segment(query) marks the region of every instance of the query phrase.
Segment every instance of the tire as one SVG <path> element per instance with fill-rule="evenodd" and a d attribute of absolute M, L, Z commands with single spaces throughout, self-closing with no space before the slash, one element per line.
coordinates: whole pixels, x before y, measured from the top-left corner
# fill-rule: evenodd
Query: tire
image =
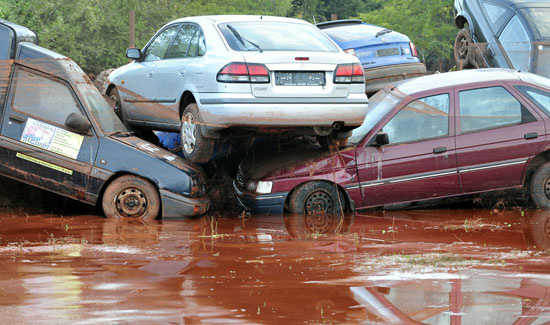
<path fill-rule="evenodd" d="M 160 198 L 157 189 L 148 181 L 140 177 L 132 175 L 124 175 L 116 179 L 108 185 L 103 195 L 102 202 L 103 212 L 107 218 L 130 219 L 137 219 L 145 221 L 149 221 L 153 220 L 158 216 L 160 209 Z"/>
<path fill-rule="evenodd" d="M 344 215 L 345 203 L 343 194 L 339 192 L 337 186 L 328 182 L 318 181 L 314 181 L 303 184 L 296 188 L 290 197 L 288 206 L 290 213 L 305 216 Z"/>
<path fill-rule="evenodd" d="M 205 138 L 202 134 L 200 125 L 204 122 L 203 121 L 200 116 L 197 105 L 194 103 L 190 103 L 185 109 L 181 118 L 181 131 L 180 131 L 183 155 L 188 160 L 195 163 L 205 163 L 211 158 L 214 150 L 215 139 Z"/>
<path fill-rule="evenodd" d="M 546 250 L 550 249 L 550 211 L 542 210 L 537 210 L 530 221 L 530 226 L 529 228 L 531 237 L 536 248 L 540 250 Z"/>
<path fill-rule="evenodd" d="M 454 55 L 457 69 L 460 70 L 473 67 L 475 60 L 473 50 L 472 41 L 469 32 L 465 27 L 458 32 L 454 44 Z"/>
<path fill-rule="evenodd" d="M 124 124 L 126 125 L 125 120 L 122 113 L 122 108 L 120 96 L 118 91 L 116 87 L 112 88 L 109 94 L 109 97 L 115 101 L 115 105 L 113 109 L 115 113 Z"/>
<path fill-rule="evenodd" d="M 317 141 L 321 147 L 321 148 L 325 149 L 329 149 L 330 146 L 343 147 L 347 145 L 347 139 L 351 136 L 352 132 L 353 131 L 334 131 L 333 133 L 327 136 L 317 136 Z"/>
<path fill-rule="evenodd" d="M 550 209 L 550 163 L 546 163 L 538 168 L 531 179 L 530 190 L 531 197 L 537 207 L 544 209 Z"/>

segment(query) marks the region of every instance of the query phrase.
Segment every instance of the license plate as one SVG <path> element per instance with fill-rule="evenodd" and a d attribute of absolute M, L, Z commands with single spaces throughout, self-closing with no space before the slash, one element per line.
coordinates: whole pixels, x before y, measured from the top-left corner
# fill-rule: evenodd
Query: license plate
<path fill-rule="evenodd" d="M 380 57 L 387 56 L 398 55 L 399 53 L 399 52 L 398 48 L 389 48 L 385 49 L 381 49 L 377 50 L 377 56 Z"/>
<path fill-rule="evenodd" d="M 325 85 L 325 72 L 291 72 L 275 72 L 275 84 L 278 86 L 321 86 Z"/>

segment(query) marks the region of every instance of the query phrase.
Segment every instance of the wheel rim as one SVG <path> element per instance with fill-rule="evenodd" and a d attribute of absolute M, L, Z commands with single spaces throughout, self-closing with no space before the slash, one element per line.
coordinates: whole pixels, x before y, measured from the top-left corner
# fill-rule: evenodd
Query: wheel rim
<path fill-rule="evenodd" d="M 550 219 L 547 219 L 544 225 L 544 235 L 547 240 L 550 240 Z"/>
<path fill-rule="evenodd" d="M 305 225 L 308 232 L 325 234 L 330 232 L 334 227 L 335 222 L 334 217 L 326 213 L 318 213 L 320 214 L 306 215 L 305 218 Z"/>
<path fill-rule="evenodd" d="M 190 154 L 195 150 L 196 144 L 196 127 L 195 120 L 194 116 L 190 113 L 186 113 L 183 118 L 182 121 L 181 135 L 182 141 L 182 146 L 185 153 Z"/>
<path fill-rule="evenodd" d="M 148 203 L 146 195 L 142 191 L 137 188 L 133 187 L 129 187 L 119 192 L 115 199 L 116 210 L 120 216 L 124 217 L 135 218 L 141 217 L 146 214 L 148 207 Z"/>
<path fill-rule="evenodd" d="M 334 201 L 331 195 L 324 191 L 316 191 L 307 196 L 305 207 L 305 211 L 307 216 L 325 216 L 333 212 L 334 208 Z"/>
<path fill-rule="evenodd" d="M 467 38 L 466 37 L 462 37 L 459 42 L 458 51 L 459 56 L 461 59 L 465 59 L 467 57 L 469 48 L 469 43 Z"/>
<path fill-rule="evenodd" d="M 550 200 L 550 178 L 547 178 L 545 183 L 544 186 L 544 191 L 546 198 Z"/>

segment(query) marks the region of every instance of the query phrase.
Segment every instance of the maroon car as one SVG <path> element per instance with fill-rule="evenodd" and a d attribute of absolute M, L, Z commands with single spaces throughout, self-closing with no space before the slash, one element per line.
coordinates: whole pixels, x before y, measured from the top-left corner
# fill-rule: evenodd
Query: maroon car
<path fill-rule="evenodd" d="M 283 151 L 242 162 L 234 185 L 239 201 L 244 208 L 253 212 L 309 214 L 319 212 L 335 213 L 341 209 L 350 210 L 400 203 L 411 202 L 512 188 L 525 188 L 539 207 L 550 208 L 550 118 L 550 80 L 533 74 L 500 69 L 482 69 L 431 75 L 404 81 L 388 86 L 371 98 L 367 115 L 362 126 L 354 131 L 349 140 L 350 146 L 331 153 L 312 146 L 296 147 L 291 151 Z"/>

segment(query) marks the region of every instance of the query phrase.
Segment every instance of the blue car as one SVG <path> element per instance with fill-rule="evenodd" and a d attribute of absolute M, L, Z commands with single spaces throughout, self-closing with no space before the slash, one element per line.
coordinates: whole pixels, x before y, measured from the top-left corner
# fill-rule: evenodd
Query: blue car
<path fill-rule="evenodd" d="M 418 53 L 414 45 L 406 35 L 379 26 L 367 24 L 356 19 L 339 20 L 320 23 L 316 25 L 330 37 L 346 52 L 359 58 L 365 72 L 366 86 L 366 94 L 372 94 L 383 88 L 387 84 L 400 80 L 412 78 L 426 74 L 426 67 L 418 58 Z"/>

